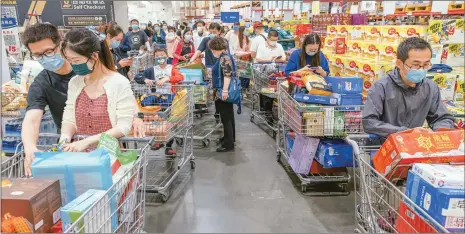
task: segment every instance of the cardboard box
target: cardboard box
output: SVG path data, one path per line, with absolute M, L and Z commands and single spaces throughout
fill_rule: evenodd
M 324 54 L 326 55 L 333 54 L 335 50 L 335 44 L 334 42 L 335 38 L 327 37 L 326 37 L 324 41 L 324 49 L 327 53 Z
M 49 232 L 51 227 L 60 220 L 60 209 L 62 204 L 60 190 L 60 185 L 58 180 L 34 179 L 12 179 L 2 180 L 1 214 L 3 218 L 8 212 L 12 216 L 25 218 L 31 225 L 32 230 L 37 233 L 45 233 Z
M 295 93 L 294 95 L 294 99 L 299 102 L 308 103 L 318 104 L 329 105 L 337 105 L 338 101 L 337 98 L 335 98 L 330 96 L 326 96 L 307 94 L 299 93 Z
M 310 170 L 312 162 L 316 152 L 316 149 L 320 140 L 316 138 L 307 137 L 299 135 L 296 135 L 294 145 L 289 158 L 289 164 L 293 169 L 296 173 L 305 174 Z
M 334 173 L 342 173 L 347 172 L 347 169 L 345 167 L 333 168 L 325 168 L 319 163 L 315 160 L 313 160 L 309 173 L 311 175 L 318 175 Z
M 329 76 L 325 78 L 325 79 L 328 85 L 331 89 L 331 92 L 335 93 L 344 94 L 360 94 L 363 90 L 363 79 L 359 77 L 341 77 Z
M 365 38 L 367 41 L 371 41 L 378 42 L 378 44 L 381 40 L 381 34 L 382 26 L 374 26 L 368 25 L 366 26 L 365 27 Z
M 306 113 L 303 113 L 304 122 L 304 126 L 303 133 L 308 136 L 324 136 L 324 112 L 310 112 Z
M 465 99 L 464 100 L 465 90 L 465 78 L 463 76 L 459 76 L 456 82 L 456 88 L 454 97 L 454 101 L 462 101 L 462 103 Z
M 326 37 L 329 38 L 333 38 L 337 37 L 338 32 L 337 31 L 337 26 L 335 25 L 328 25 L 327 28 L 327 33 Z
M 335 53 L 338 54 L 345 54 L 346 52 L 346 39 L 342 37 L 338 37 L 334 39 Z
M 112 224 L 110 220 L 111 213 L 115 210 L 111 209 L 109 199 L 106 191 L 90 189 L 66 205 L 61 209 L 62 225 L 63 233 L 84 214 L 87 210 L 91 209 L 84 219 L 77 224 L 75 231 L 81 233 L 112 233 Z M 116 229 L 116 222 L 115 227 Z
M 446 64 L 450 66 L 463 66 L 464 64 L 465 57 L 464 53 L 465 49 L 465 44 L 445 44 L 447 45 L 443 45 L 443 49 L 441 59 L 441 63 Z
M 401 29 L 401 26 L 385 25 L 387 26 L 382 26 L 382 30 L 381 34 L 382 40 L 380 40 L 384 43 L 388 43 L 397 44 L 401 41 L 400 33 Z
M 331 74 L 334 74 L 334 76 L 341 76 L 341 74 L 346 73 L 345 70 L 345 66 L 344 61 L 345 63 L 345 58 L 339 55 L 333 55 L 330 64 L 330 68 Z
M 443 45 L 439 44 L 431 44 L 432 50 L 432 54 L 431 63 L 434 64 L 440 64 L 443 52 Z
M 364 42 L 362 46 L 362 57 L 367 60 L 377 61 L 379 60 L 380 50 L 380 43 L 375 41 L 366 41 L 368 42 Z
M 391 134 L 384 143 L 373 159 L 374 168 L 389 179 L 406 178 L 407 172 L 413 163 L 441 163 L 454 162 L 461 163 L 465 161 L 464 153 L 464 131 L 450 131 L 428 132 L 419 132 L 412 129 L 402 132 Z
M 350 32 L 348 32 L 351 27 L 352 26 L 346 25 L 337 25 L 336 28 L 337 33 L 337 37 L 341 38 L 348 39 L 349 33 Z
M 352 146 L 343 140 L 321 140 L 315 158 L 324 168 L 345 167 L 353 167 L 353 151 Z
M 428 73 L 426 78 L 430 79 L 436 83 L 440 89 L 440 92 L 442 100 L 453 100 L 454 98 L 456 83 L 457 77 L 455 74 L 445 73 Z
M 397 44 L 387 44 L 383 43 L 382 45 L 381 43 L 379 50 L 380 50 L 379 55 L 379 61 L 382 62 L 388 62 L 393 63 L 396 61 L 397 57 L 397 48 L 398 48 Z
M 464 225 L 465 227 L 465 191 L 462 189 L 436 188 L 412 171 L 409 171 L 407 181 L 406 190 L 405 194 L 409 198 L 432 218 L 449 231 L 452 232 L 465 232 Z
M 415 211 L 407 205 L 404 201 L 400 201 L 399 210 L 399 214 L 396 219 L 395 228 L 398 233 L 438 233 L 429 222 L 422 217 Z
M 344 66 L 344 73 L 348 76 L 354 76 L 354 77 L 358 76 L 361 61 L 359 58 L 355 57 L 346 58 L 342 59 Z
M 431 164 L 416 163 L 413 164 L 412 171 L 416 173 L 420 177 L 424 180 L 431 184 L 433 187 L 438 188 L 465 189 L 464 183 L 465 167 L 464 165 Z
M 362 51 L 362 49 L 363 41 L 354 40 L 350 40 L 346 43 L 347 45 L 347 47 L 346 56 L 351 57 L 361 57 Z
M 427 30 L 428 34 L 427 39 L 430 43 L 439 44 L 461 43 L 465 43 L 464 23 L 464 19 L 449 19 L 445 20 L 433 20 L 429 21 L 429 26 L 428 24 Z
M 361 25 L 353 25 L 349 31 L 349 40 L 364 40 L 365 38 L 365 27 L 367 26 Z
M 400 42 L 408 38 L 412 37 L 416 37 L 425 38 L 427 34 L 427 26 L 417 25 L 407 25 L 403 26 L 400 26 Z

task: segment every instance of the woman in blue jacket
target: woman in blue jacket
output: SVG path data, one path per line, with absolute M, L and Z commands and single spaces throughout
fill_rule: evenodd
M 311 71 L 324 77 L 328 76 L 330 73 L 329 65 L 325 55 L 320 51 L 321 45 L 321 40 L 317 33 L 313 33 L 306 36 L 302 44 L 301 49 L 298 49 L 292 53 L 286 66 L 285 71 L 286 76 L 289 76 L 292 72 L 301 71 Z

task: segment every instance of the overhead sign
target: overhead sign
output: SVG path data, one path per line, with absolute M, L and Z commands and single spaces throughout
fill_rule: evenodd
M 236 23 L 240 21 L 240 19 L 239 12 L 221 12 L 221 21 L 224 23 Z

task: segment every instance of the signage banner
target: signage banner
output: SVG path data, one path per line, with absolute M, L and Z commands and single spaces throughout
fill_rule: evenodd
M 221 12 L 221 21 L 224 23 L 236 23 L 240 21 L 240 19 L 239 12 Z
M 11 5 L 2 5 L 1 10 L 1 29 L 4 43 L 9 55 L 11 55 L 16 61 L 20 61 L 21 56 L 20 49 L 21 46 L 19 36 L 19 31 L 17 18 L 16 7 Z

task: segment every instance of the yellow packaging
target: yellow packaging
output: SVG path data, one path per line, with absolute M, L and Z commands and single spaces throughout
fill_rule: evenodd
M 347 32 L 350 30 L 351 26 L 347 25 L 338 25 L 337 27 L 336 25 L 337 37 L 344 38 L 347 40 L 348 38 L 349 33 Z
M 456 82 L 456 89 L 455 93 L 454 98 L 455 101 L 459 101 L 463 102 L 465 99 L 464 100 L 465 88 L 465 80 L 464 76 L 459 76 Z
M 330 68 L 331 74 L 334 74 L 334 76 L 341 76 L 345 71 L 344 72 L 345 66 L 343 61 L 343 57 L 339 55 L 333 55 L 332 60 L 330 63 Z
M 349 40 L 364 40 L 365 34 L 365 27 L 367 26 L 361 25 L 355 25 L 350 27 L 352 28 L 349 31 Z
M 382 40 L 380 40 L 384 43 L 396 43 L 396 44 L 400 42 L 400 35 L 401 27 L 403 26 L 395 26 L 387 25 L 382 27 L 382 34 L 381 32 Z
M 427 30 L 428 28 L 427 26 L 417 25 L 406 25 L 404 26 L 400 26 L 400 41 L 402 41 L 408 38 L 412 37 L 416 37 L 425 38 L 427 34 Z
M 349 57 L 354 56 L 361 58 L 359 57 L 361 57 L 363 41 L 354 40 L 350 40 L 346 43 L 347 45 L 346 55 Z
M 427 29 L 428 36 L 427 37 L 427 41 L 433 44 L 437 44 L 441 42 L 441 40 L 444 41 L 445 39 L 444 31 L 442 29 L 443 25 L 442 24 L 443 21 L 441 20 L 430 20 Z
M 348 57 L 344 59 L 343 58 L 344 68 L 345 66 L 344 73 L 348 76 L 358 76 L 358 72 L 360 67 L 361 62 L 359 58 L 357 57 Z
M 389 43 L 391 44 L 382 43 L 384 44 L 380 44 L 379 61 L 382 62 L 395 62 L 395 61 L 397 58 L 397 50 L 398 44 L 394 43 Z
M 337 37 L 337 26 L 335 25 L 328 25 L 327 28 L 327 36 L 325 37 L 329 38 L 333 38 Z
M 380 49 L 380 45 L 378 42 L 372 41 L 367 41 L 363 43 L 362 50 L 362 57 L 365 59 L 376 61 L 379 60 Z
M 325 39 L 324 46 L 323 48 L 329 53 L 334 53 L 335 49 L 334 40 L 334 38 L 326 37 Z
M 358 73 L 359 77 L 363 78 L 364 80 L 364 89 L 363 93 L 366 94 L 376 80 L 385 76 L 386 76 L 387 72 L 391 71 L 394 67 L 394 63 L 382 63 L 369 60 L 361 60 L 360 63 L 360 68 Z
M 431 44 L 432 50 L 432 54 L 431 63 L 434 64 L 439 64 L 441 63 L 441 59 L 443 51 L 443 45 L 439 44 Z
M 427 28 L 428 35 L 427 40 L 431 43 L 449 44 L 452 43 L 464 43 L 465 33 L 465 22 L 463 18 L 459 19 L 435 20 L 431 20 Z
M 452 74 L 448 73 L 428 73 L 426 77 L 426 78 L 430 79 L 436 83 L 440 89 L 440 92 L 442 100 L 452 100 L 454 99 L 455 87 L 457 79 L 457 75 Z
M 371 41 L 380 42 L 381 38 L 381 32 L 382 26 L 365 26 L 365 39 L 369 41 Z
M 465 44 L 448 44 L 443 46 L 442 61 L 442 63 L 455 67 L 456 66 L 464 66 L 465 56 L 464 52 L 465 48 Z

